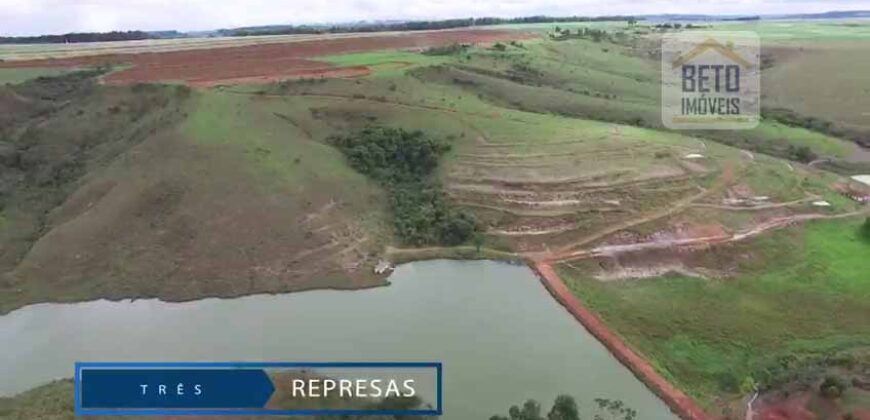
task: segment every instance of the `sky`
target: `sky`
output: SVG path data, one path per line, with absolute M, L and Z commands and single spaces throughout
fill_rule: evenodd
M 274 24 L 328 23 L 391 19 L 436 19 L 491 16 L 508 17 L 538 15 L 570 15 L 593 16 L 617 14 L 632 15 L 670 13 L 738 14 L 812 13 L 834 10 L 870 10 L 870 0 L 0 0 L 0 35 L 10 36 L 120 30 L 171 30 L 190 31 Z

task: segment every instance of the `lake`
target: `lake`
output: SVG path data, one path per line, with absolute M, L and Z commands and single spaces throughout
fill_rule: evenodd
M 489 261 L 454 261 L 440 260 L 403 264 L 391 275 L 389 287 L 352 291 L 314 291 L 280 295 L 258 295 L 233 299 L 206 299 L 179 304 L 150 300 L 31 305 L 0 317 L 0 395 L 12 395 L 57 378 L 72 376 L 74 361 L 439 361 L 444 363 L 444 420 L 486 420 L 495 413 L 506 414 L 508 407 L 534 397 L 547 409 L 558 393 L 572 394 L 587 414 L 595 397 L 618 398 L 639 412 L 639 419 L 676 419 L 669 409 L 624 367 L 548 294 L 529 267 Z

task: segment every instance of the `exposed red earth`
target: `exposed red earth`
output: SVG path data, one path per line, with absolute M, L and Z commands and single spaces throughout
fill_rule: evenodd
M 320 67 L 290 70 L 281 74 L 266 75 L 260 76 L 249 76 L 230 78 L 201 78 L 186 80 L 189 85 L 197 87 L 211 87 L 220 85 L 243 84 L 263 84 L 277 81 L 286 80 L 312 78 L 350 78 L 368 75 L 371 71 L 368 66 L 359 66 L 339 67 L 331 66 L 327 63 L 319 63 Z
M 98 55 L 53 59 L 29 60 L 0 62 L 0 68 L 50 67 L 55 68 L 90 66 L 105 64 L 126 65 L 130 67 L 109 74 L 103 79 L 108 83 L 128 83 L 166 81 L 182 81 L 198 86 L 208 86 L 230 83 L 253 83 L 305 77 L 351 77 L 365 74 L 369 70 L 365 68 L 343 68 L 311 58 L 320 56 L 389 49 L 419 49 L 458 43 L 487 43 L 531 38 L 535 35 L 526 32 L 506 30 L 461 29 L 360 36 L 257 44 L 242 46 L 146 53 Z
M 836 400 L 825 400 L 813 396 L 814 391 L 810 390 L 793 394 L 786 399 L 760 404 L 755 411 L 754 420 L 815 420 L 838 419 L 870 420 L 870 410 L 861 409 L 855 410 L 844 409 L 842 401 Z M 810 407 L 815 408 L 811 412 Z

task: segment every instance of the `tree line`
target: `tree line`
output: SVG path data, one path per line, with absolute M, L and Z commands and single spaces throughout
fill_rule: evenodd
M 489 17 L 401 22 L 381 22 L 340 25 L 299 25 L 256 27 L 229 29 L 223 29 L 218 31 L 221 35 L 230 36 L 305 34 L 362 32 L 409 31 L 448 29 L 478 26 L 487 26 L 505 24 L 539 23 L 583 22 L 618 21 L 638 21 L 634 16 L 610 16 L 591 17 L 575 16 L 560 17 L 546 16 L 535 16 L 508 18 Z
M 507 416 L 501 415 L 494 415 L 488 420 L 582 420 L 578 406 L 573 397 L 562 394 L 556 398 L 551 408 L 546 415 L 540 403 L 533 399 L 529 399 L 522 406 L 514 405 L 509 408 Z M 596 412 L 593 416 L 592 420 L 637 420 L 638 412 L 624 404 L 620 399 L 595 398 Z
M 103 42 L 152 39 L 158 37 L 147 32 L 135 30 L 135 31 L 88 32 L 72 33 L 57 35 L 22 36 L 18 37 L 0 37 L 0 44 L 36 44 L 59 43 Z

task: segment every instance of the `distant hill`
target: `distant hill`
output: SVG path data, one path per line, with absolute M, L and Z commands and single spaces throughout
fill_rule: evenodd
M 100 42 L 122 41 L 152 39 L 173 38 L 183 37 L 185 35 L 177 31 L 160 31 L 150 32 L 135 30 L 133 31 L 91 32 L 71 33 L 56 35 L 23 36 L 21 37 L 0 37 L 0 44 L 46 44 L 69 43 Z
M 108 41 L 141 40 L 153 37 L 144 31 L 113 31 L 101 33 L 94 32 L 82 33 L 71 33 L 59 35 L 48 35 L 17 37 L 0 37 L 0 44 L 32 44 L 55 43 L 103 42 Z
M 770 16 L 764 18 L 769 19 L 773 18 L 780 19 L 832 19 L 855 18 L 870 18 L 870 10 L 865 10 L 861 11 L 831 11 L 822 13 L 810 14 L 791 14 Z
M 772 20 L 795 19 L 836 19 L 859 18 L 870 18 L 870 10 L 863 10 L 859 11 L 832 11 L 820 13 L 802 14 L 783 14 L 761 15 L 716 15 L 694 14 L 667 14 L 645 15 L 639 17 L 647 21 L 659 22 L 662 21 L 732 21 L 755 20 Z
M 626 21 L 636 19 L 635 17 L 617 15 L 592 17 L 584 16 L 532 16 L 512 18 L 483 17 L 440 20 L 410 21 L 369 21 L 349 23 L 331 24 L 283 25 L 272 25 L 223 29 L 219 30 L 218 33 L 225 36 L 239 36 L 328 33 L 371 32 L 402 31 L 431 30 L 459 28 L 477 26 L 486 26 L 503 24 L 534 23 L 582 22 L 593 21 Z

